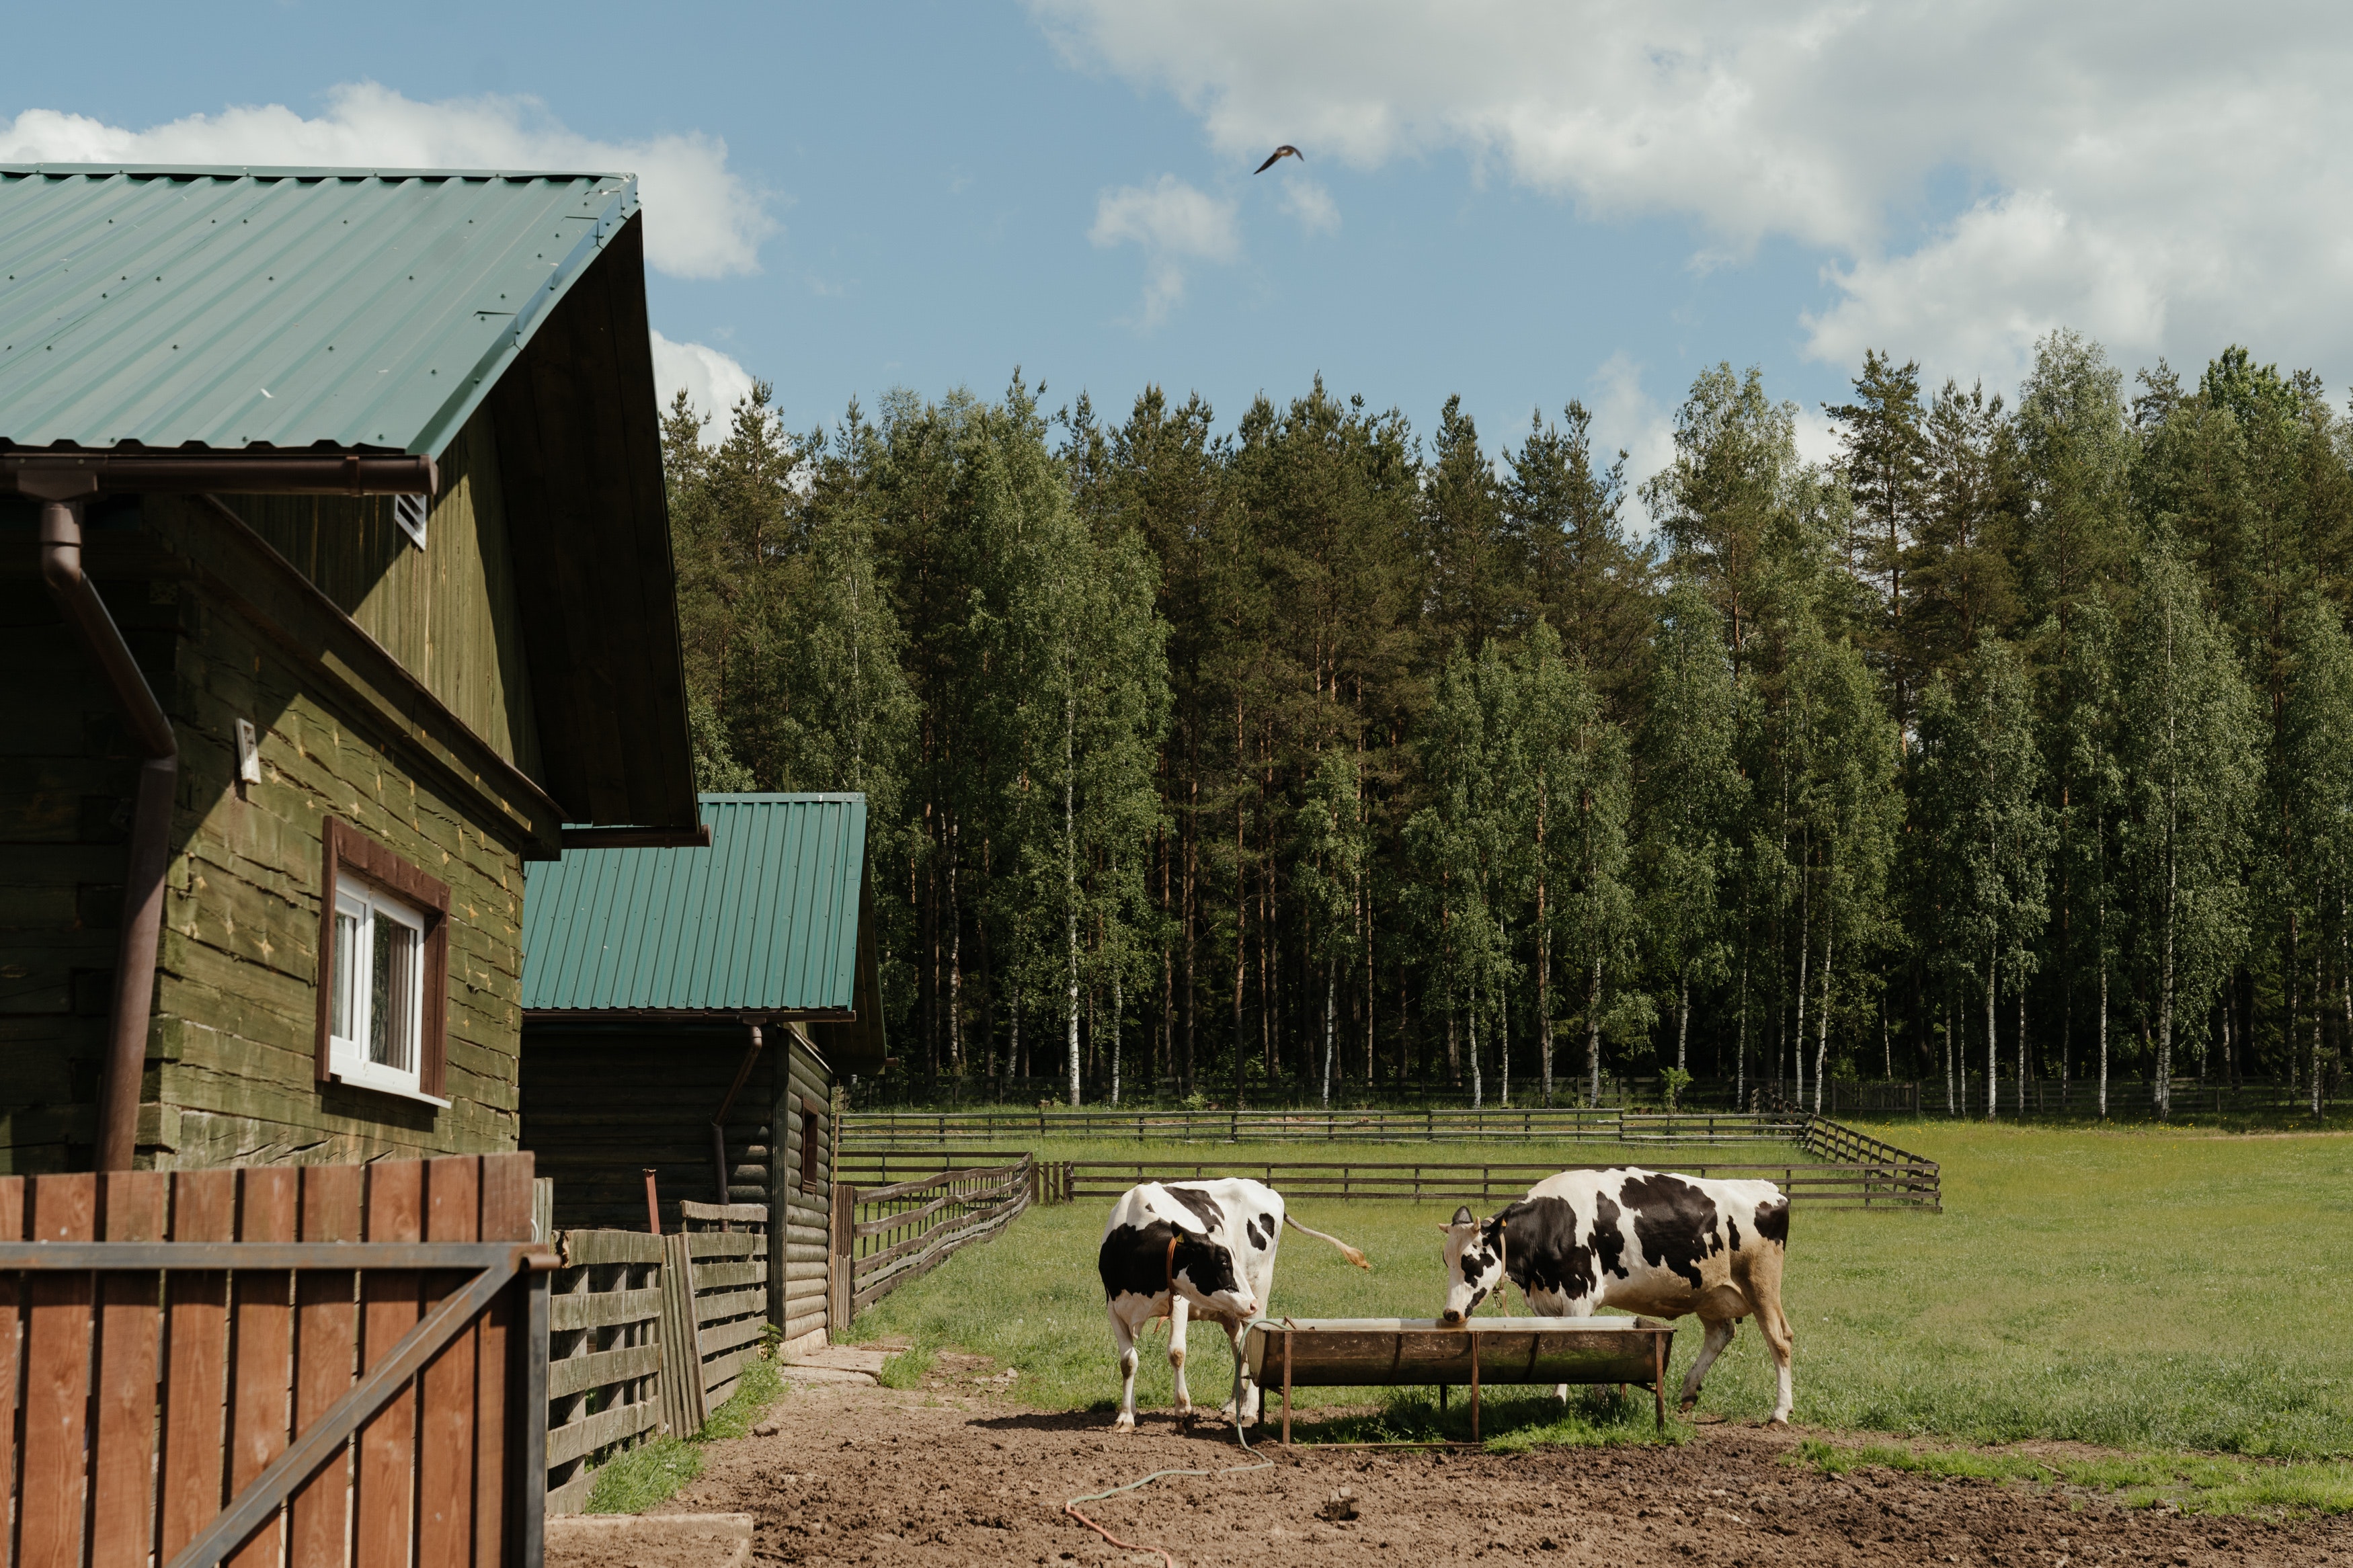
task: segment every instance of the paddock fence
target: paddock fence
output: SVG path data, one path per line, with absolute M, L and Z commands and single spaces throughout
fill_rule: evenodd
M 858 1185 L 838 1173 L 834 1183 L 833 1264 L 831 1274 L 835 1323 L 848 1324 L 858 1312 L 928 1272 L 967 1246 L 992 1239 L 1034 1202 L 1061 1199 L 1066 1173 L 1047 1173 L 1027 1153 L 1010 1163 L 946 1169 L 926 1177 L 873 1185 Z
M 1413 1111 L 1335 1110 L 1191 1112 L 1040 1110 L 1033 1112 L 851 1112 L 843 1117 L 846 1160 L 927 1145 L 944 1150 L 953 1143 L 1064 1139 L 1187 1142 L 1585 1142 L 1618 1145 L 1667 1142 L 1688 1144 L 1786 1143 L 1795 1139 L 1798 1113 L 1562 1109 L 1430 1110 Z
M 1292 1202 L 1309 1200 L 1496 1204 L 1518 1198 L 1538 1181 L 1565 1170 L 1602 1170 L 1618 1166 L 1495 1162 L 1403 1163 L 1287 1162 L 1216 1163 L 1142 1160 L 1068 1162 L 1064 1188 L 1073 1200 L 1114 1198 L 1137 1183 L 1192 1181 L 1237 1176 L 1259 1178 Z M 1883 1208 L 1942 1212 L 1939 1179 L 1936 1163 L 1909 1158 L 1835 1163 L 1674 1163 L 1675 1172 L 1704 1178 L 1770 1180 L 1805 1208 Z
M 0 1476 L 6 1479 L 9 1560 L 30 1568 L 253 1568 L 347 1561 L 355 1568 L 537 1568 L 542 1557 L 547 1252 L 533 1243 L 532 1157 L 526 1153 L 340 1165 L 0 1177 Z

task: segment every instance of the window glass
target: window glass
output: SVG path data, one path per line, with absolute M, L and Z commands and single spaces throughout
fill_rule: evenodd
M 380 908 L 375 910 L 369 1060 L 402 1072 L 414 1072 L 417 933 Z

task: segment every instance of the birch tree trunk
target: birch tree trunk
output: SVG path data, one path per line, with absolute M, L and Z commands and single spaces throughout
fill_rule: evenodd
M 1324 1020 L 1321 1101 L 1324 1108 L 1329 1110 L 1334 1061 L 1336 1002 L 1336 958 L 1326 956 L 1327 977 Z
M 1676 1066 L 1679 1070 L 1688 1071 L 1687 1047 L 1689 1012 L 1688 980 L 1689 963 L 1686 959 L 1678 972 L 1678 1029 Z
M 1063 795 L 1065 837 L 1065 884 L 1067 960 L 1067 1026 L 1066 1041 L 1069 1105 L 1076 1109 L 1082 1101 L 1082 1067 L 1080 1050 L 1080 975 L 1079 912 L 1076 890 L 1074 805 L 1074 747 L 1075 694 L 1065 699 L 1065 771 Z
M 1801 899 L 1800 951 L 1797 992 L 1797 1004 L 1794 1034 L 1795 1049 L 1792 1055 L 1792 1065 L 1795 1069 L 1795 1102 L 1802 1106 L 1805 1095 L 1805 1060 L 1803 1051 L 1804 1017 L 1810 947 Z
M 1988 1068 L 1985 1114 L 1987 1121 L 1998 1119 L 1998 1094 L 1999 1061 L 1997 1016 L 1997 956 L 1989 951 L 1985 994 L 1985 1015 L 1987 1032 Z
M 1480 1046 L 1480 999 L 1475 986 L 1471 995 L 1468 1017 L 1469 1057 L 1473 1110 L 1482 1109 L 1483 1082 Z
M 2098 1068 L 2097 1114 L 2105 1121 L 2108 1112 L 2109 1054 L 2108 1033 L 2109 1004 L 2109 974 L 2104 945 L 2098 965 L 2098 986 L 2099 999 L 2097 1023 Z
M 1600 1103 L 1599 1025 L 1599 1002 L 1602 982 L 1602 960 L 1598 953 L 1593 961 L 1587 1001 L 1587 1021 L 1588 1065 L 1589 1083 L 1588 1104 L 1598 1109 Z
M 1821 973 L 1821 994 L 1818 1021 L 1818 1047 L 1815 1065 L 1813 1110 L 1817 1115 L 1821 1113 L 1823 1106 L 1823 1083 L 1826 1073 L 1827 1035 L 1830 1017 L 1830 999 L 1832 971 L 1832 933 L 1826 931 L 1824 964 Z
M 1115 1108 L 1119 1105 L 1121 1094 L 1121 1049 L 1124 1018 L 1124 982 L 1115 968 L 1113 982 L 1113 1026 L 1110 1048 L 1110 1104 Z M 1147 1044 L 1147 1058 L 1152 1054 Z

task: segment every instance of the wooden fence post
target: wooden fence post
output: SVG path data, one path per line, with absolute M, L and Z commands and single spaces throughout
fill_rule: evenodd
M 660 1277 L 659 1342 L 661 1367 L 660 1385 L 664 1417 L 673 1436 L 691 1437 L 701 1431 L 708 1415 L 703 1394 L 699 1332 L 696 1320 L 689 1234 L 682 1230 L 662 1238 L 664 1250 Z
M 831 1189 L 832 1205 L 828 1232 L 829 1249 L 828 1327 L 830 1340 L 844 1343 L 853 1315 L 853 1282 L 856 1188 L 837 1173 Z

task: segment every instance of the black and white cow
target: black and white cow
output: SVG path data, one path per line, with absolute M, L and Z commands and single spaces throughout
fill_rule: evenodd
M 1280 1230 L 1285 1226 L 1332 1244 L 1359 1268 L 1370 1268 L 1360 1250 L 1289 1218 L 1282 1197 L 1259 1181 L 1229 1178 L 1175 1184 L 1144 1183 L 1116 1201 L 1105 1227 L 1098 1258 L 1123 1380 L 1117 1430 L 1134 1429 L 1137 1338 L 1145 1323 L 1168 1317 L 1176 1408 L 1180 1416 L 1192 1412 L 1184 1368 L 1188 1310 L 1223 1326 L 1236 1352 L 1234 1395 L 1227 1408 L 1244 1427 L 1257 1420 L 1259 1393 L 1248 1378 L 1242 1355 L 1244 1329 L 1271 1301 Z
M 1667 1319 L 1695 1313 L 1705 1326 L 1704 1344 L 1683 1382 L 1682 1408 L 1692 1408 L 1709 1367 L 1733 1338 L 1737 1320 L 1753 1312 L 1778 1373 L 1773 1424 L 1787 1424 L 1792 1406 L 1792 1332 L 1780 1301 L 1789 1200 L 1771 1182 L 1712 1180 L 1623 1167 L 1563 1173 L 1538 1182 L 1525 1197 L 1483 1221 L 1461 1207 L 1444 1230 L 1448 1289 L 1441 1324 L 1459 1325 L 1509 1277 L 1537 1316 L 1586 1316 L 1602 1305 Z

